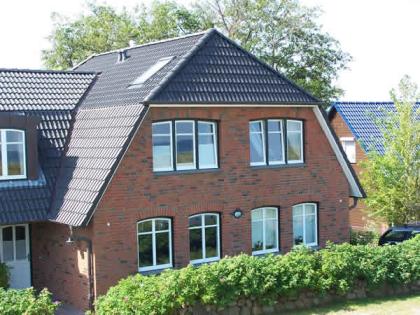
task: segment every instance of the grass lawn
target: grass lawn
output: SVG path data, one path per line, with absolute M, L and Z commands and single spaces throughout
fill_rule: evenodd
M 356 301 L 351 301 L 344 303 L 331 305 L 327 307 L 313 308 L 309 310 L 288 313 L 286 314 L 301 315 L 375 315 L 420 315 L 420 295 L 411 296 L 379 299 L 367 299 Z

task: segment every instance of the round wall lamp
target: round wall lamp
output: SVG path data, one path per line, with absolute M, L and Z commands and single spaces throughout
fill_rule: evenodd
M 241 209 L 238 208 L 236 209 L 231 213 L 234 218 L 238 219 L 242 217 L 243 215 L 243 213 Z

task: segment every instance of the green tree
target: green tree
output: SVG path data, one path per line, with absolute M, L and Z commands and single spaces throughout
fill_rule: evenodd
M 131 11 L 126 10 L 119 12 L 108 6 L 91 3 L 87 14 L 79 16 L 76 20 L 71 20 L 56 14 L 54 18 L 55 26 L 50 38 L 52 48 L 43 52 L 44 63 L 48 68 L 57 69 L 70 68 L 93 53 L 98 53 L 127 46 L 128 40 L 134 40 L 139 44 L 151 41 L 190 33 L 215 27 L 284 74 L 317 97 L 327 102 L 340 96 L 344 92 L 334 85 L 340 71 L 346 68 L 346 64 L 351 60 L 350 56 L 342 50 L 338 42 L 328 34 L 322 31 L 318 19 L 321 11 L 317 8 L 310 8 L 300 5 L 298 0 L 198 0 L 192 8 L 187 8 L 175 2 L 162 0 L 164 2 L 154 1 L 150 9 L 144 6 Z
M 397 110 L 385 113 L 384 118 L 376 120 L 376 122 L 383 135 L 383 139 L 380 144 L 384 147 L 384 154 L 379 153 L 374 147 L 370 148 L 367 160 L 362 163 L 363 170 L 361 179 L 368 196 L 365 201 L 373 215 L 384 219 L 389 225 L 407 223 L 411 221 L 420 221 L 420 109 L 416 103 L 418 99 L 417 86 L 406 76 L 400 82 L 398 90 L 392 90 L 390 94 Z

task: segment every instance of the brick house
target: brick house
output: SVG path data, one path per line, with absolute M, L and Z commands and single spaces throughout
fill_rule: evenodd
M 0 259 L 11 265 L 12 286 L 48 287 L 57 298 L 81 308 L 87 309 L 96 297 L 104 293 L 121 278 L 137 272 L 154 273 L 164 269 L 216 261 L 222 257 L 243 252 L 256 255 L 289 251 L 293 245 L 323 246 L 327 240 L 342 242 L 349 239 L 349 198 L 364 198 L 364 193 L 333 132 L 318 100 L 215 30 L 92 56 L 70 71 L 0 70 L 0 121 L 2 166 L 0 176 Z
M 384 112 L 394 111 L 396 106 L 391 102 L 334 102 L 328 111 L 328 116 L 332 127 L 337 135 L 350 163 L 357 175 L 362 173 L 361 164 L 367 157 L 368 152 L 373 149 L 379 153 L 383 153 L 384 149 L 381 143 L 383 136 L 375 121 L 376 118 L 384 117 Z M 352 228 L 357 229 L 375 228 L 378 230 L 382 230 L 386 229 L 386 224 L 378 220 L 369 217 L 366 205 L 362 202 L 357 203 L 350 211 L 350 224 Z

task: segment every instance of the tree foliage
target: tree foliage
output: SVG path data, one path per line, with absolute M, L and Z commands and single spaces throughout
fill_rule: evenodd
M 383 155 L 374 147 L 370 148 L 367 160 L 363 162 L 362 182 L 367 192 L 368 197 L 365 201 L 373 215 L 384 219 L 390 224 L 402 224 L 420 220 L 420 107 L 415 103 L 418 99 L 417 87 L 408 77 L 404 77 L 400 82 L 398 91 L 392 90 L 391 96 L 397 111 L 386 112 L 384 118 L 378 119 L 376 122 L 383 135 L 382 145 L 384 149 Z
M 341 95 L 342 91 L 334 85 L 340 71 L 344 69 L 351 58 L 341 48 L 337 40 L 321 30 L 318 20 L 320 13 L 319 8 L 309 8 L 301 5 L 298 0 L 198 0 L 193 7 L 187 8 L 180 4 L 172 1 L 154 1 L 150 7 L 141 6 L 133 10 L 118 11 L 106 5 L 89 4 L 89 12 L 71 20 L 58 14 L 54 15 L 54 30 L 50 36 L 51 48 L 43 51 L 43 60 L 46 67 L 53 69 L 65 69 L 70 68 L 93 53 L 98 53 L 127 46 L 131 39 L 139 44 L 195 32 L 215 27 L 297 83 L 311 92 L 317 97 L 327 102 Z

